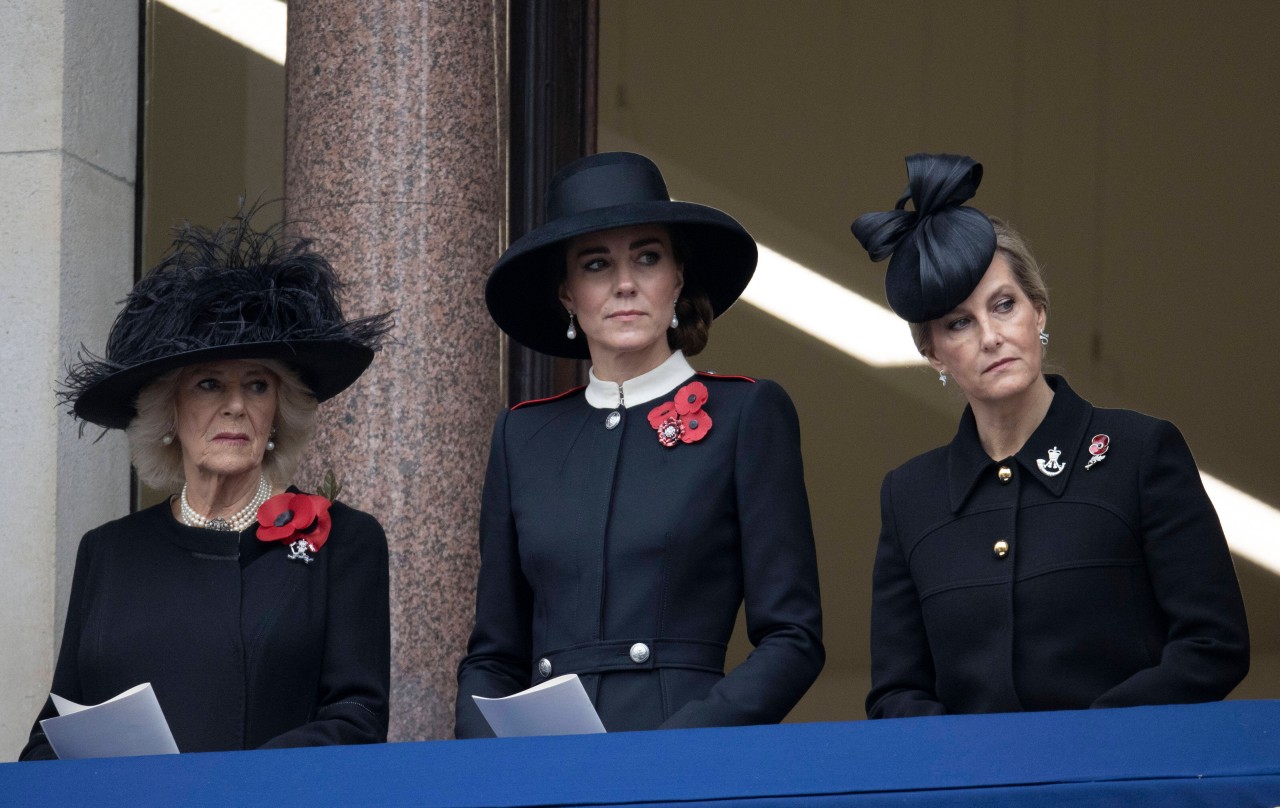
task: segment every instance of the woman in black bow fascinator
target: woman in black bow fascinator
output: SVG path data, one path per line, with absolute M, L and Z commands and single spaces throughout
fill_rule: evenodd
M 908 188 L 891 211 L 864 214 L 851 230 L 874 262 L 889 258 L 885 289 L 891 309 L 909 323 L 915 343 L 945 384 L 958 389 L 968 402 L 953 442 L 915 458 L 886 475 L 881 492 L 882 528 L 873 574 L 872 687 L 865 704 L 869 718 L 1192 702 L 1223 699 L 1248 671 L 1249 645 L 1244 609 L 1227 544 L 1188 447 L 1173 424 L 1132 411 L 1097 408 L 1076 394 L 1062 377 L 1043 373 L 1049 298 L 1038 265 L 1022 237 L 1008 225 L 968 205 L 982 179 L 982 165 L 965 156 L 918 154 L 907 157 Z
M 591 359 L 588 385 L 549 399 L 523 403 L 500 415 L 496 424 L 483 498 L 475 627 L 458 673 L 457 736 L 466 738 L 493 734 L 472 697 L 502 697 L 565 674 L 577 674 L 608 731 L 772 723 L 782 719 L 814 681 L 824 661 L 816 560 L 799 446 L 798 419 L 788 395 L 772 381 L 696 372 L 687 360 L 705 346 L 712 320 L 730 307 L 750 280 L 758 259 L 754 239 L 736 220 L 717 209 L 671 199 L 658 166 L 640 154 L 618 152 L 585 156 L 553 177 L 547 195 L 547 222 L 514 242 L 496 264 L 486 287 L 486 302 L 495 321 L 511 338 L 542 353 Z M 741 605 L 754 651 L 726 675 L 725 650 Z

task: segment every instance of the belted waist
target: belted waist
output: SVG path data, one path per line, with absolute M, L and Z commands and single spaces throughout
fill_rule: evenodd
M 533 664 L 538 676 L 543 679 L 569 673 L 583 674 L 625 670 L 645 670 L 659 668 L 681 668 L 723 673 L 726 650 L 726 644 L 711 641 L 659 638 L 601 641 L 581 644 L 545 653 Z

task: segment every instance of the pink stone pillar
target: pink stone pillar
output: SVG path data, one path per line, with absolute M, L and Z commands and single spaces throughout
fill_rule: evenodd
M 505 54 L 506 3 L 499 0 L 290 0 L 288 29 L 286 185 L 287 215 L 328 254 L 348 286 L 348 316 L 396 309 L 395 340 L 354 388 L 322 406 L 319 434 L 296 481 L 311 490 L 331 467 L 345 487 L 340 499 L 375 515 L 387 530 L 391 554 L 392 659 L 391 741 L 452 737 L 456 665 L 464 649 L 473 618 L 480 496 L 491 428 L 501 403 L 500 340 L 483 304 L 482 285 L 504 242 L 507 132 Z

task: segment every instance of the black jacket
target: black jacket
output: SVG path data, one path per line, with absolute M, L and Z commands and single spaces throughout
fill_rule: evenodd
M 797 418 L 787 394 L 775 383 L 699 374 L 710 395 L 704 409 L 714 422 L 702 441 L 664 448 L 646 417 L 660 403 L 673 400 L 675 389 L 643 403 L 629 401 L 614 429 L 605 427 L 612 409 L 591 407 L 581 391 L 503 413 L 495 428 L 484 493 L 476 624 L 460 668 L 456 732 L 460 738 L 492 735 L 470 696 L 506 696 L 543 680 L 537 664 L 546 659 L 550 676 L 578 672 L 608 731 L 778 722 L 814 681 L 824 661 L 816 561 L 802 468 Z M 752 654 L 726 677 L 723 673 L 724 653 L 743 599 Z M 650 655 L 636 662 L 629 651 L 641 642 Z
M 290 550 L 279 542 L 258 542 L 252 528 L 238 535 L 184 526 L 173 517 L 168 501 L 89 531 L 80 543 L 62 643 L 51 690 L 75 702 L 94 705 L 138 684 L 151 682 L 180 752 L 378 742 L 386 740 L 389 680 L 389 625 L 387 547 L 384 531 L 371 516 L 338 503 L 331 505 L 332 531 L 310 564 L 286 559 Z M 38 721 L 58 714 L 47 699 L 21 759 L 54 758 Z
M 1244 608 L 1226 541 L 1187 445 L 1173 424 L 1130 411 L 1093 408 L 1058 377 L 1048 376 L 1055 395 L 1045 419 L 1016 456 L 996 463 L 982 451 L 972 413 L 967 408 L 953 443 L 918 457 L 886 476 L 881 493 L 882 529 L 874 572 L 872 627 L 872 688 L 866 703 L 868 717 L 1106 707 L 1206 701 L 1224 698 L 1248 671 L 1249 646 Z M 1097 435 L 1107 435 L 1105 457 L 1086 470 Z

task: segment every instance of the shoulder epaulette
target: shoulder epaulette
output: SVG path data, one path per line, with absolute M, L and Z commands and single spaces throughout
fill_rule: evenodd
M 537 399 L 527 400 L 513 405 L 510 409 L 513 411 L 520 408 L 551 402 L 564 398 L 585 389 L 585 386 L 578 386 L 553 396 Z
M 758 380 L 747 376 L 727 374 L 721 374 L 710 371 L 696 371 L 696 375 L 712 378 L 730 380 L 738 380 L 754 383 Z

